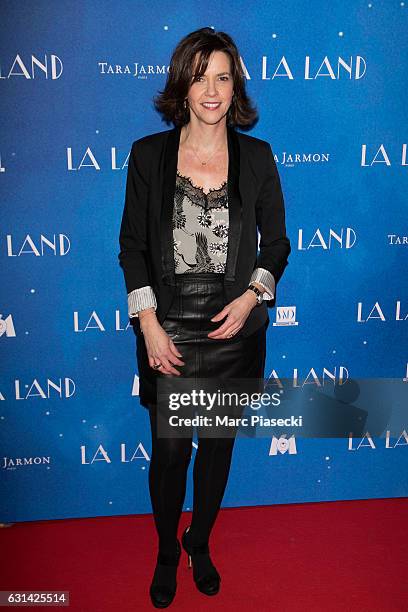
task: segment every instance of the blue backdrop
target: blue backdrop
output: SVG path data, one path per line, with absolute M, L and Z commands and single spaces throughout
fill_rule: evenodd
M 322 2 L 275 1 L 261 2 L 143 2 L 90 0 L 76 3 L 2 2 L 0 55 L 0 107 L 2 122 L 0 142 L 1 225 L 0 252 L 2 275 L 0 323 L 2 365 L 0 383 L 0 466 L 1 522 L 151 512 L 147 478 L 151 445 L 147 411 L 139 405 L 134 333 L 128 324 L 125 285 L 117 257 L 128 157 L 132 142 L 141 136 L 169 128 L 156 113 L 151 99 L 163 85 L 172 50 L 183 35 L 205 25 L 228 32 L 237 43 L 246 70 L 248 92 L 259 108 L 260 120 L 251 134 L 271 142 L 285 195 L 288 234 L 292 244 L 290 263 L 280 283 L 277 307 L 270 311 L 266 375 L 329 384 L 331 376 L 407 378 L 408 359 L 407 204 L 407 65 L 406 61 L 407 7 L 400 1 L 373 2 Z M 408 494 L 408 434 L 403 430 L 389 439 L 381 438 L 293 440 L 238 439 L 223 507 L 232 506 L 403 496 Z M 192 463 L 184 509 L 192 506 Z

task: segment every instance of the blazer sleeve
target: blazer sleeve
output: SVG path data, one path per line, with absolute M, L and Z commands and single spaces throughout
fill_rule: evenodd
M 266 148 L 264 178 L 256 204 L 256 215 L 257 225 L 260 233 L 259 252 L 256 263 L 256 268 L 262 268 L 272 273 L 276 286 L 288 264 L 288 257 L 291 251 L 290 241 L 286 234 L 284 198 L 282 192 L 280 179 L 270 144 L 266 142 Z M 272 306 L 275 300 L 268 300 L 268 305 Z
M 149 192 L 148 173 L 143 167 L 139 142 L 135 141 L 132 146 L 129 158 L 124 206 L 119 237 L 120 251 L 118 257 L 119 263 L 123 270 L 128 295 L 136 289 L 151 285 L 146 261 L 147 249 L 147 231 L 148 197 Z
M 275 280 L 272 274 L 267 270 L 263 268 L 255 268 L 252 273 L 250 280 L 250 282 L 258 282 L 266 290 L 263 294 L 263 300 L 270 300 L 274 299 L 275 295 Z

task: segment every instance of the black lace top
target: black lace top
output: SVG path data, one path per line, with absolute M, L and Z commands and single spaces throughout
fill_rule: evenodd
M 173 238 L 175 269 L 175 273 L 196 272 L 211 272 L 224 273 L 227 255 L 229 217 L 228 212 L 228 192 L 226 180 L 220 187 L 212 189 L 206 194 L 202 188 L 194 185 L 190 178 L 182 175 L 177 171 L 173 216 Z

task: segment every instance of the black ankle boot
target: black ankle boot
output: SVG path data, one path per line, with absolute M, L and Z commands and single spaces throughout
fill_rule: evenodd
M 182 545 L 188 555 L 188 566 L 190 570 L 193 565 L 193 574 L 194 580 L 199 591 L 207 595 L 214 595 L 218 593 L 220 586 L 220 582 L 221 578 L 211 560 L 209 552 L 209 547 L 207 543 L 199 546 L 192 545 L 190 527 L 187 527 L 182 536 Z
M 176 593 L 177 584 L 176 579 L 177 569 L 181 553 L 181 548 L 180 543 L 177 539 L 177 546 L 175 554 L 164 554 L 159 551 L 157 558 L 157 562 L 152 582 L 150 588 L 150 595 L 153 605 L 157 608 L 164 608 L 170 605 L 174 598 Z

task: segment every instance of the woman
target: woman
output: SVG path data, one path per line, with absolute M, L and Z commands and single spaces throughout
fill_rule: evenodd
M 291 248 L 286 233 L 284 204 L 279 177 L 269 142 L 236 132 L 235 127 L 249 127 L 258 116 L 245 91 L 245 80 L 236 46 L 227 34 L 203 28 L 188 35 L 180 41 L 172 55 L 166 85 L 156 100 L 156 107 L 168 122 L 173 122 L 173 129 L 146 136 L 133 143 L 129 163 L 125 205 L 120 234 L 120 264 L 123 268 L 128 295 L 129 316 L 136 332 L 141 404 L 149 410 L 152 438 L 152 452 L 149 473 L 149 487 L 159 543 L 157 562 L 150 590 L 151 600 L 156 607 L 167 607 L 175 596 L 177 567 L 181 551 L 177 530 L 184 500 L 192 437 L 165 437 L 158 435 L 157 381 L 195 378 L 210 379 L 214 377 L 264 379 L 266 332 L 269 321 L 267 306 L 272 307 L 276 299 L 276 286 L 284 271 Z M 234 438 L 206 437 L 198 431 L 198 447 L 194 464 L 194 501 L 191 525 L 183 533 L 182 539 L 197 588 L 207 595 L 216 595 L 220 586 L 220 576 L 210 557 L 209 538 L 219 510 L 229 474 Z M 258 255 L 258 229 L 261 236 Z

